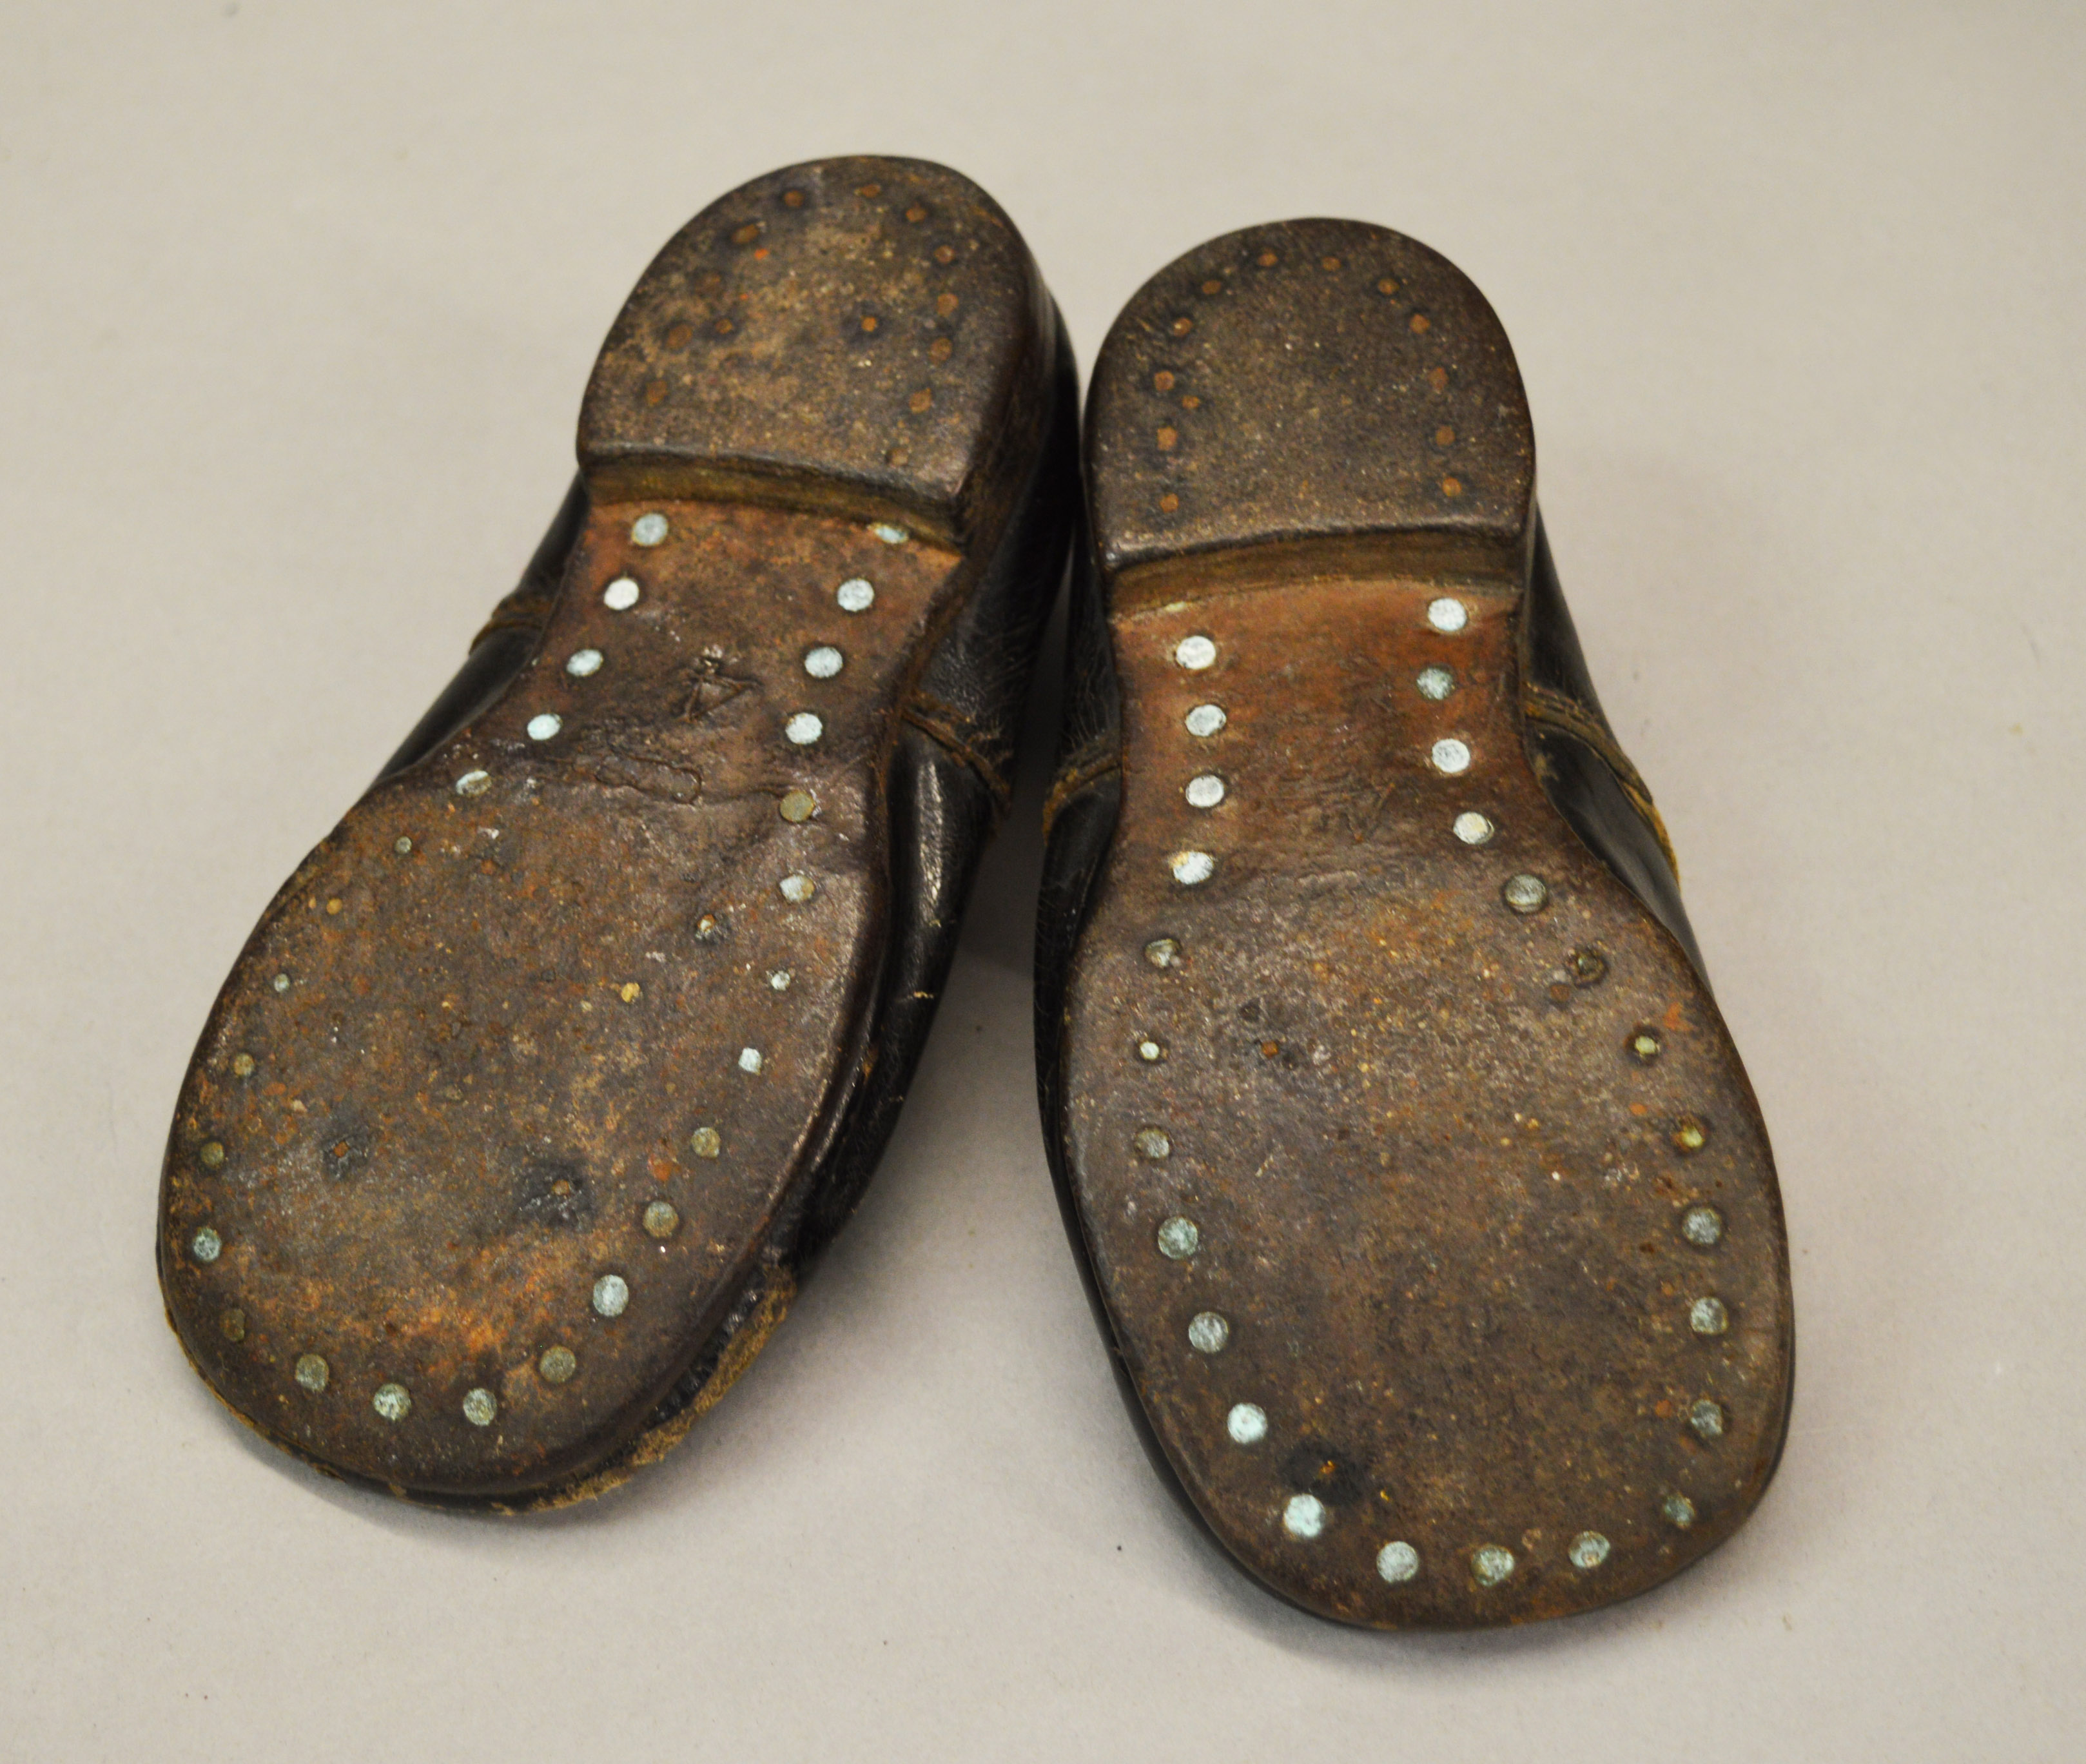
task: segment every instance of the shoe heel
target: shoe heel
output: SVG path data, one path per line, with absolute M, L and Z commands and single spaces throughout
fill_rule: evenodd
M 1447 260 L 1411 239 L 1346 222 L 1307 221 L 1233 234 L 1198 248 L 1144 285 L 1112 329 L 1090 397 L 1088 453 L 1096 533 L 1104 572 L 1139 601 L 1164 597 L 1165 579 L 1186 573 L 1207 580 L 1243 569 L 1266 577 L 1347 567 L 1468 573 L 1517 594 L 1528 555 L 1534 505 L 1534 443 L 1522 386 L 1502 327 L 1479 292 Z
M 1049 297 L 1013 225 L 973 185 L 941 167 L 901 159 L 849 158 L 795 166 L 754 181 L 710 205 L 668 243 L 643 275 L 611 329 L 590 380 L 579 425 L 581 465 L 595 501 L 690 500 L 744 501 L 902 524 L 926 539 L 961 543 L 988 513 L 979 496 L 1008 475 L 995 468 L 999 450 L 1032 431 L 1048 375 Z

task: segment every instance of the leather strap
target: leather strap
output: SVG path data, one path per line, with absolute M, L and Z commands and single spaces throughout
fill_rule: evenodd
M 472 652 L 494 635 L 504 630 L 520 629 L 533 633 L 542 630 L 548 623 L 556 606 L 556 592 L 535 593 L 517 590 L 502 599 L 468 646 Z
M 1081 751 L 1062 759 L 1045 799 L 1042 812 L 1042 828 L 1046 837 L 1057 818 L 1068 802 L 1102 778 L 1120 769 L 1120 757 L 1114 736 L 1089 743 Z
M 972 721 L 952 708 L 917 693 L 901 707 L 900 719 L 932 739 L 952 757 L 969 769 L 984 784 L 992 800 L 995 816 L 1003 812 L 1011 793 L 1011 786 L 1001 768 L 994 765 L 983 752 Z
M 1644 781 L 1599 714 L 1560 690 L 1528 681 L 1522 687 L 1522 709 L 1526 719 L 1551 726 L 1582 743 L 1599 757 L 1614 775 L 1631 805 L 1654 834 L 1677 884 L 1679 875 L 1679 864 L 1663 820 Z

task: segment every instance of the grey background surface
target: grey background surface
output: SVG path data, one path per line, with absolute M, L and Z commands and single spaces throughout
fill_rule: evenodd
M 2060 1759 L 2083 1750 L 2081 1239 L 2082 516 L 2083 15 L 2073 6 L 1193 4 L 118 5 L 0 5 L 0 587 L 6 608 L 4 839 L 0 839 L 0 1755 L 27 1759 L 270 1758 Z M 1191 1532 L 1150 1474 L 1116 1400 L 1058 1222 L 1033 1117 L 1027 1007 L 1041 752 L 988 867 L 916 1093 L 864 1208 L 756 1368 L 668 1464 L 598 1506 L 524 1523 L 431 1515 L 326 1484 L 248 1438 L 191 1376 L 162 1321 L 150 1255 L 157 1163 L 178 1079 L 215 989 L 260 908 L 418 715 L 530 552 L 571 470 L 572 426 L 594 349 L 650 254 L 713 194 L 776 164 L 855 150 L 944 159 L 998 196 L 1042 259 L 1085 361 L 1141 279 L 1206 236 L 1300 212 L 1378 219 L 1446 251 L 1488 292 L 1516 343 L 1536 416 L 1545 510 L 1597 678 L 1674 831 L 1701 939 L 1777 1143 L 1794 1254 L 1801 1351 L 1795 1425 L 1777 1484 L 1736 1541 L 1662 1591 L 1620 1609 L 1517 1634 L 1405 1639 L 1338 1630 L 1271 1602 Z

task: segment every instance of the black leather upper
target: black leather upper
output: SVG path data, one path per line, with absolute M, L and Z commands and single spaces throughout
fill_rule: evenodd
M 1645 786 L 1607 726 L 1558 578 L 1547 533 L 1538 513 L 1532 567 L 1522 618 L 1521 650 L 1526 735 L 1531 761 L 1548 797 L 1583 842 L 1628 887 L 1680 944 L 1706 989 L 1709 978 L 1680 897 L 1678 877 L 1663 828 Z
M 1055 1170 L 1061 1156 L 1056 1125 L 1062 1118 L 1062 1063 L 1059 1057 L 1064 997 L 1075 945 L 1085 916 L 1087 898 L 1109 849 L 1120 803 L 1121 706 L 1119 689 L 1096 563 L 1083 530 L 1074 555 L 1066 637 L 1066 680 L 1058 763 L 1045 811 L 1045 850 L 1039 893 L 1033 1002 L 1039 1091 L 1048 1149 Z
M 380 784 L 417 763 L 496 702 L 534 654 L 557 599 L 569 556 L 585 521 L 590 501 L 583 479 L 576 475 L 516 589 L 504 597 L 474 641 L 466 660 L 377 776 Z

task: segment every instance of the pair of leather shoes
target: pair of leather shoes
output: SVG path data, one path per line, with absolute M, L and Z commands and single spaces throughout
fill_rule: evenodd
M 1105 1336 L 1156 1459 L 1222 1545 L 1275 1592 L 1323 1615 L 1384 1628 L 1510 1622 L 1599 1604 L 1651 1586 L 1731 1533 L 1765 1487 L 1785 1433 L 1793 1361 L 1786 1251 L 1765 1130 L 1701 969 L 1657 812 L 1599 713 L 1535 513 L 1530 424 L 1507 339 L 1478 291 L 1441 257 L 1382 228 L 1322 220 L 1258 227 L 1203 245 L 1147 283 L 1113 326 L 1092 380 L 1081 488 L 1076 379 L 1060 319 L 1019 233 L 984 192 L 936 165 L 870 157 L 798 165 L 744 185 L 698 215 L 649 268 L 608 334 L 581 408 L 579 477 L 526 574 L 405 747 L 270 903 L 217 999 L 181 1091 L 161 1186 L 157 1255 L 171 1322 L 210 1387 L 265 1436 L 324 1470 L 426 1502 L 522 1510 L 588 1497 L 662 1455 L 747 1366 L 863 1190 L 920 1056 L 981 849 L 1007 802 L 1022 699 L 1077 530 L 1066 734 L 1050 803 L 1037 988 L 1040 1086 L 1052 1165 Z

